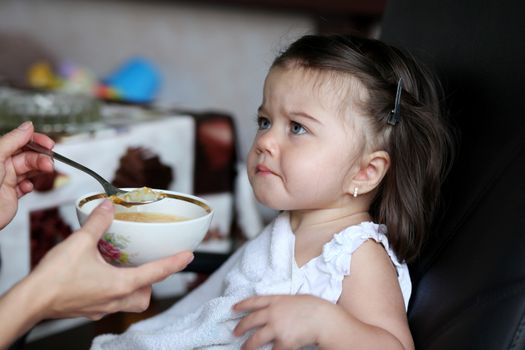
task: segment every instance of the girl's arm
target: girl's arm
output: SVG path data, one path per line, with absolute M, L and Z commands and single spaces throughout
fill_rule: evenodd
M 239 336 L 251 329 L 257 328 L 254 333 L 243 346 L 243 350 L 255 349 L 272 341 L 275 349 L 296 349 L 307 344 L 317 344 L 320 349 L 413 349 L 414 347 L 407 321 L 404 303 L 394 267 L 382 246 L 369 240 L 353 253 L 352 258 L 351 274 L 343 282 L 343 292 L 336 306 L 320 298 L 308 295 L 288 296 L 260 296 L 249 298 L 235 305 L 234 311 L 250 313 L 239 322 L 233 333 Z
M 319 345 L 321 349 L 347 349 L 356 346 L 360 349 L 374 348 L 397 349 L 413 349 L 414 345 L 407 320 L 404 302 L 397 278 L 396 270 L 383 246 L 370 239 L 354 252 L 352 256 L 351 274 L 343 280 L 343 291 L 337 305 L 345 312 L 327 311 L 326 325 L 319 333 Z

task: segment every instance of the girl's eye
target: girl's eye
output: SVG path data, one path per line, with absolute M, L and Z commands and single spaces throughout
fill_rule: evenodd
M 261 130 L 265 130 L 270 128 L 271 124 L 271 123 L 267 118 L 263 117 L 258 117 L 257 119 L 258 129 Z
M 295 134 L 296 135 L 300 135 L 306 133 L 306 129 L 300 124 L 296 122 L 291 122 L 291 127 L 290 129 L 291 133 Z

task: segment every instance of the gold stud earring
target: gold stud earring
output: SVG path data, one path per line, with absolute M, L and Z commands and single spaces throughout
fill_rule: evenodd
M 354 198 L 358 196 L 358 187 L 355 187 L 354 189 L 353 196 Z

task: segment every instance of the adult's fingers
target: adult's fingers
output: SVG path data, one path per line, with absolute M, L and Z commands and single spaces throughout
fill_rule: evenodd
M 81 230 L 88 233 L 94 237 L 98 241 L 102 237 L 105 232 L 110 226 L 113 219 L 114 212 L 113 203 L 109 200 L 105 200 L 94 209 L 87 220 L 84 224 Z
M 34 128 L 32 122 L 25 122 L 17 128 L 7 133 L 0 138 L 0 162 L 2 162 L 13 155 L 27 143 L 31 138 L 33 134 Z
M 132 281 L 133 287 L 138 288 L 145 286 L 147 286 L 160 281 L 164 279 L 170 275 L 180 271 L 186 267 L 193 259 L 193 253 L 188 251 L 184 251 L 173 256 L 147 263 L 135 268 L 127 269 L 126 271 L 129 275 L 129 277 Z
M 46 148 L 51 149 L 54 147 L 55 143 L 51 138 L 44 134 L 39 133 L 35 132 L 33 135 L 32 140 L 42 146 Z
M 23 172 L 24 168 L 17 168 L 17 166 L 26 166 L 26 168 L 34 169 L 38 169 L 44 171 L 52 171 L 54 167 L 52 158 L 46 155 L 34 152 L 24 152 L 22 156 L 14 157 L 15 167 L 18 173 Z M 54 147 L 55 143 L 51 138 L 44 134 L 34 132 L 32 136 L 32 141 L 48 149 L 52 149 Z M 20 158 L 21 160 L 16 159 Z
M 21 175 L 33 170 L 38 170 L 47 172 L 51 172 L 54 169 L 53 162 L 50 157 L 45 155 L 32 152 L 24 152 L 16 155 L 12 157 L 13 163 L 14 168 L 17 175 Z
M 81 314 L 85 315 L 90 314 L 110 314 L 121 311 L 126 312 L 143 312 L 148 308 L 150 303 L 152 290 L 151 286 L 147 286 L 133 291 L 126 290 L 122 294 L 116 295 L 101 303 L 96 305 L 91 304 L 86 306 L 85 310 L 79 310 Z
M 119 300 L 118 304 L 108 309 L 111 313 L 119 311 L 130 312 L 142 312 L 146 310 L 149 306 L 151 298 L 151 294 L 152 290 L 151 286 L 147 286 L 139 289 L 130 295 L 123 299 Z
M 17 197 L 20 198 L 33 190 L 34 186 L 32 182 L 26 179 L 24 179 L 18 183 L 17 188 L 16 186 Z

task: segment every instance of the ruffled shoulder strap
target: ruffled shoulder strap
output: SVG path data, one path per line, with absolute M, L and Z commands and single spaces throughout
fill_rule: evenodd
M 400 263 L 394 252 L 390 247 L 386 234 L 386 226 L 370 222 L 363 222 L 359 224 L 349 227 L 333 236 L 332 240 L 324 245 L 322 254 L 312 261 L 312 265 L 305 268 L 314 270 L 321 272 L 318 274 L 313 273 L 308 275 L 307 279 L 310 286 L 317 286 L 312 288 L 316 290 L 315 294 L 335 303 L 338 299 L 342 291 L 342 282 L 344 277 L 350 274 L 352 254 L 365 242 L 370 239 L 382 244 L 389 256 L 397 271 L 397 276 L 403 296 L 405 304 L 405 310 L 408 306 L 408 302 L 411 294 L 411 282 L 408 268 L 405 263 Z
M 322 260 L 336 270 L 335 272 L 346 276 L 350 274 L 351 259 L 353 252 L 357 249 L 366 241 L 372 239 L 383 245 L 394 265 L 398 270 L 401 266 L 394 252 L 390 249 L 388 240 L 386 234 L 386 226 L 370 222 L 364 222 L 347 228 L 334 236 L 332 240 L 323 246 Z

